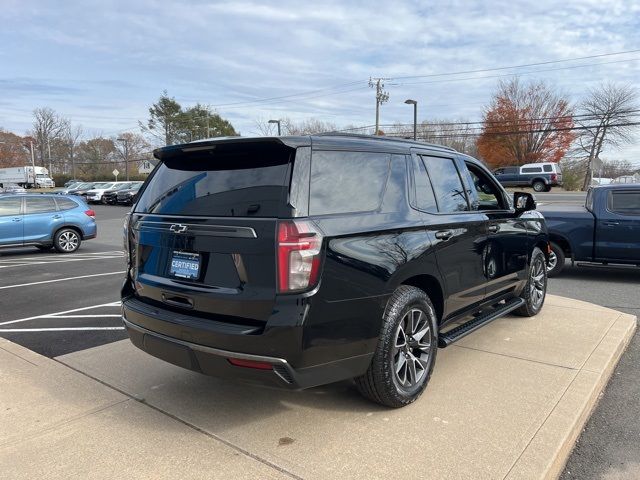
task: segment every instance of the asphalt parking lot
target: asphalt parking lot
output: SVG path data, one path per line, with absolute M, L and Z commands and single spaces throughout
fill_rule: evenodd
M 61 255 L 54 252 L 41 252 L 34 248 L 7 250 L 0 253 L 0 335 L 12 341 L 46 356 L 52 357 L 127 338 L 119 316 L 119 290 L 124 272 L 124 262 L 121 236 L 123 219 L 128 209 L 123 207 L 104 207 L 95 205 L 99 227 L 98 238 L 83 243 L 77 254 Z
M 128 208 L 96 205 L 95 209 L 99 227 L 97 239 L 85 242 L 77 253 L 66 256 L 28 248 L 0 252 L 0 336 L 52 358 L 127 338 L 119 317 L 119 290 L 124 272 L 121 227 Z M 615 372 L 569 461 L 562 478 L 602 478 L 620 466 L 634 464 L 640 456 L 640 421 L 636 413 L 640 410 L 640 384 L 637 380 L 637 366 L 640 361 L 640 341 L 637 333 Z M 640 270 L 567 266 L 561 277 L 549 281 L 549 293 L 587 301 L 635 315 L 640 315 Z M 536 195 L 540 204 L 556 203 L 579 204 L 585 199 L 583 193 L 552 193 Z

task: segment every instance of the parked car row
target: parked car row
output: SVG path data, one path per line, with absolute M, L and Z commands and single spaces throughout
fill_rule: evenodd
M 143 182 L 139 181 L 120 181 L 118 182 L 80 182 L 70 183 L 55 193 L 66 195 L 74 195 L 82 197 L 89 203 L 99 203 L 113 205 L 131 205 L 137 197 L 137 193 Z

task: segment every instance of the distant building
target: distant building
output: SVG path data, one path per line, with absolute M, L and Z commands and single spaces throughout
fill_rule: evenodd
M 152 160 L 146 159 L 139 162 L 138 163 L 138 170 L 139 174 L 146 175 L 150 174 L 153 170 L 154 169 L 156 164 L 156 160 Z

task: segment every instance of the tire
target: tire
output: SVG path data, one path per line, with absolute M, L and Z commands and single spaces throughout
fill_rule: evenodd
M 528 317 L 535 316 L 542 309 L 546 295 L 547 285 L 547 265 L 545 255 L 539 248 L 535 247 L 532 253 L 528 273 L 528 280 L 520 297 L 526 302 L 514 312 L 515 314 Z
M 389 300 L 384 315 L 378 344 L 370 365 L 366 373 L 362 376 L 355 379 L 356 386 L 362 395 L 372 401 L 385 406 L 396 408 L 406 406 L 419 398 L 428 384 L 435 362 L 438 347 L 437 320 L 434 307 L 426 293 L 415 287 L 402 285 L 398 287 Z M 416 333 L 423 334 L 418 339 Z
M 54 239 L 54 246 L 57 252 L 66 254 L 75 252 L 80 246 L 81 242 L 80 234 L 76 230 L 69 228 L 64 228 L 55 233 Z
M 560 246 L 553 242 L 550 243 L 551 248 L 551 252 L 549 258 L 547 266 L 547 277 L 553 277 L 558 275 L 563 270 L 565 263 L 565 255 L 563 250 Z
M 546 192 L 550 192 L 552 189 L 552 187 L 548 185 L 548 187 L 547 185 L 544 191 Z
M 540 192 L 544 192 L 546 188 L 546 185 L 541 181 L 535 181 L 534 183 L 533 181 L 532 187 L 534 191 L 540 193 Z

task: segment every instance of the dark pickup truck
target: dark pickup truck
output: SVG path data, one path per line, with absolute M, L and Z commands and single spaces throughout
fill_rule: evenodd
M 573 262 L 588 262 L 602 264 L 640 265 L 640 184 L 595 186 L 589 189 L 584 206 L 548 206 L 540 208 L 547 222 L 552 251 L 549 258 L 548 276 L 558 275 L 563 268 L 567 257 Z

